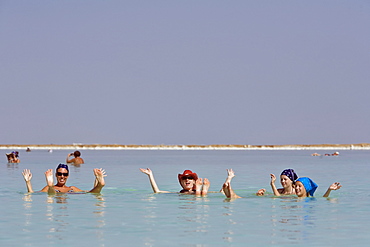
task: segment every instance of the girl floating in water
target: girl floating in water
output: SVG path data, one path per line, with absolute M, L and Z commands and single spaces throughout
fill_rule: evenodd
M 40 192 L 48 192 L 49 194 L 53 194 L 61 192 L 62 193 L 88 192 L 93 193 L 99 193 L 105 185 L 105 181 L 104 179 L 105 175 L 105 171 L 102 169 L 96 169 L 92 170 L 94 171 L 95 179 L 94 188 L 89 191 L 85 191 L 78 188 L 74 186 L 67 186 L 66 183 L 69 176 L 69 172 L 68 165 L 63 164 L 59 164 L 56 170 L 56 175 L 57 182 L 54 186 L 53 181 L 53 173 L 51 168 L 45 172 L 45 176 L 47 184 Z M 31 184 L 32 174 L 29 169 L 25 169 L 22 173 L 29 193 L 34 192 Z
M 182 174 L 178 174 L 178 179 L 182 189 L 179 193 L 190 194 L 200 195 L 203 196 L 207 195 L 210 184 L 209 180 L 207 178 L 201 179 L 203 178 L 198 178 L 197 174 L 192 172 L 191 170 L 185 170 Z M 146 169 L 140 168 L 140 171 L 148 175 L 150 183 L 152 187 L 154 193 L 171 193 L 167 191 L 161 191 L 158 187 L 154 178 L 153 172 L 148 168 Z
M 296 194 L 297 196 L 302 198 L 306 197 L 313 196 L 318 186 L 313 180 L 307 177 L 301 177 L 296 181 L 295 188 Z M 323 197 L 327 197 L 329 196 L 331 191 L 340 189 L 342 186 L 337 182 L 336 182 L 329 186 L 329 187 Z
M 294 184 L 295 182 L 298 178 L 297 174 L 295 173 L 293 169 L 286 169 L 284 170 L 283 170 L 280 176 L 280 182 L 283 188 L 281 188 L 277 189 L 275 185 L 276 177 L 274 174 L 270 174 L 271 178 L 271 180 L 270 184 L 273 192 L 275 196 L 288 195 L 294 195 L 295 193 Z M 265 189 L 261 189 L 255 194 L 259 196 L 265 195 L 263 194 L 267 191 Z

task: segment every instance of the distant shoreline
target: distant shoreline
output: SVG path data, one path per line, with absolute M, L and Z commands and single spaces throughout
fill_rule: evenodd
M 79 149 L 80 150 L 370 150 L 370 143 L 352 144 L 329 144 L 285 145 L 221 145 L 217 144 L 213 145 L 131 145 L 109 144 L 75 144 L 31 144 L 27 145 L 11 144 L 0 144 L 0 149 L 26 150 L 28 148 L 31 150 L 66 150 L 70 149 L 75 150 Z

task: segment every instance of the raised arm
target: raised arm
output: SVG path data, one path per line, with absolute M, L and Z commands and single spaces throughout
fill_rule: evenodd
M 168 193 L 168 191 L 163 191 L 159 190 L 159 189 L 154 178 L 153 172 L 148 168 L 146 169 L 140 168 L 140 171 L 145 174 L 148 175 L 150 183 L 154 193 Z
M 329 187 L 325 194 L 324 193 L 323 197 L 327 197 L 329 196 L 331 191 L 333 190 L 337 190 L 341 188 L 342 186 L 341 187 L 340 183 L 336 182 L 331 185 Z
M 32 176 L 32 174 L 29 169 L 24 169 L 24 172 L 23 170 L 22 174 L 26 183 L 26 186 L 29 193 L 33 193 L 34 192 L 32 186 L 31 182 Z
M 69 153 L 67 156 L 66 161 L 66 163 L 73 163 L 74 161 L 74 157 L 73 159 L 69 159 L 71 158 L 69 157 L 73 155 L 73 153 Z
M 94 171 L 95 179 L 94 188 L 88 192 L 93 193 L 100 193 L 102 189 L 105 185 L 105 182 L 104 177 L 107 176 L 104 169 L 100 169 L 96 168 L 92 171 Z
M 271 178 L 270 184 L 273 192 L 275 196 L 279 196 L 281 195 L 276 187 L 275 183 L 276 179 L 276 176 L 274 174 L 270 174 Z
M 47 192 L 49 194 L 54 194 L 56 193 L 54 188 L 53 179 L 53 173 L 52 169 L 48 169 L 45 173 L 46 183 L 48 184 L 40 191 L 45 192 Z

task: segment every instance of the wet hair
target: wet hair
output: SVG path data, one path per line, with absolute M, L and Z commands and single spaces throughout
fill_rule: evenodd
M 58 169 L 63 168 L 65 168 L 69 173 L 69 170 L 68 165 L 60 163 L 57 167 L 56 170 L 57 173 Z
M 80 155 L 82 154 L 78 151 L 76 151 L 72 154 L 76 157 L 82 156 Z

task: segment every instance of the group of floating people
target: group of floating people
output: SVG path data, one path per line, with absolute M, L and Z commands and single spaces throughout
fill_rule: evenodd
M 74 186 L 66 186 L 69 175 L 69 168 L 67 164 L 78 165 L 84 164 L 84 160 L 80 157 L 81 155 L 80 151 L 76 151 L 67 155 L 66 164 L 59 164 L 55 171 L 56 182 L 54 185 L 53 170 L 49 169 L 45 172 L 46 186 L 38 192 L 47 192 L 48 194 L 63 193 L 76 193 L 80 192 L 91 193 L 100 193 L 105 184 L 106 173 L 104 169 L 100 168 L 93 169 L 95 180 L 92 190 L 82 190 Z M 274 196 L 280 196 L 295 195 L 301 198 L 309 197 L 313 197 L 318 185 L 311 179 L 307 177 L 299 177 L 293 169 L 284 169 L 280 175 L 280 181 L 282 188 L 277 188 L 275 184 L 277 178 L 274 174 L 270 174 L 271 179 L 270 184 Z M 178 193 L 185 194 L 193 194 L 197 196 L 205 196 L 209 193 L 210 181 L 206 178 L 199 178 L 198 175 L 190 170 L 185 170 L 182 174 L 178 174 L 178 179 L 179 183 L 182 188 Z M 231 185 L 231 181 L 235 176 L 233 169 L 227 169 L 227 177 L 219 192 L 223 193 L 226 197 L 231 199 L 242 198 L 236 194 Z M 148 176 L 150 184 L 154 193 L 170 193 L 172 192 L 160 190 L 155 180 L 152 170 L 148 168 L 140 168 L 140 171 Z M 22 173 L 29 193 L 33 193 L 34 191 L 31 184 L 32 174 L 29 169 L 25 169 Z M 331 191 L 341 189 L 341 183 L 335 182 L 328 187 L 323 197 L 328 197 Z M 257 197 L 266 195 L 266 189 L 261 189 L 256 192 Z
M 275 184 L 276 178 L 275 174 L 270 174 L 271 178 L 271 182 L 270 183 L 274 196 L 292 195 L 296 195 L 301 198 L 308 197 L 312 197 L 318 186 L 313 180 L 307 177 L 301 177 L 299 178 L 293 169 L 284 169 L 280 176 L 280 181 L 283 188 L 277 189 Z M 192 194 L 203 196 L 207 195 L 210 184 L 209 180 L 206 178 L 198 178 L 198 175 L 190 170 L 185 170 L 182 174 L 178 174 L 178 178 L 182 189 L 179 193 Z M 233 169 L 227 169 L 227 178 L 220 191 L 225 194 L 226 197 L 231 199 L 242 198 L 234 192 L 231 186 L 231 181 L 235 176 Z M 154 193 L 169 193 L 169 191 L 163 191 L 159 189 L 154 178 L 153 172 L 148 168 L 144 169 L 140 167 L 140 171 L 147 175 L 148 175 L 150 183 Z M 340 183 L 336 182 L 329 186 L 323 197 L 328 197 L 331 191 L 340 189 L 341 187 Z M 266 189 L 259 189 L 256 194 L 258 196 L 262 196 L 266 194 Z
M 326 153 L 322 156 L 339 156 L 339 152 L 334 152 L 333 154 Z M 318 153 L 315 153 L 311 154 L 311 156 L 320 156 L 322 155 Z

